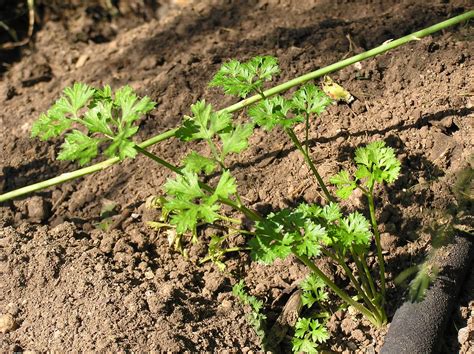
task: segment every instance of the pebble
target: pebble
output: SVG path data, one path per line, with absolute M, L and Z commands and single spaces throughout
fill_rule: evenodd
M 16 325 L 15 321 L 12 315 L 10 314 L 4 314 L 0 316 L 0 333 L 2 333 L 4 334 L 9 332 L 15 329 Z
M 154 274 L 153 271 L 148 271 L 144 273 L 145 278 L 148 280 L 150 280 L 154 278 Z
M 46 203 L 43 198 L 38 196 L 34 196 L 28 200 L 27 205 L 28 217 L 29 217 L 31 221 L 40 223 L 41 222 L 45 221 L 48 217 L 49 211 Z

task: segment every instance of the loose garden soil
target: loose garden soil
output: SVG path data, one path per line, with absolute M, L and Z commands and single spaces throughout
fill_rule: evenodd
M 187 351 L 259 351 L 259 340 L 246 320 L 246 310 L 231 294 L 232 285 L 243 277 L 251 294 L 263 300 L 270 325 L 285 305 L 285 291 L 307 274 L 304 266 L 291 257 L 268 267 L 254 263 L 246 252 L 228 255 L 224 273 L 211 263 L 197 264 L 207 251 L 206 245 L 212 230 L 202 230 L 201 243 L 188 246 L 188 259 L 170 249 L 165 234 L 151 229 L 143 223 L 157 216 L 145 207 L 146 198 L 160 193 L 162 185 L 171 173 L 140 156 L 100 172 L 0 205 L 0 314 L 9 314 L 15 325 L 0 336 L 0 351 L 141 351 L 146 350 Z M 141 122 L 140 141 L 175 127 L 194 101 L 203 97 L 219 109 L 237 101 L 206 85 L 221 64 L 231 58 L 246 60 L 256 55 L 278 56 L 282 73 L 275 83 L 284 81 L 467 11 L 470 1 L 310 1 L 274 0 L 142 2 L 137 0 L 113 2 L 121 13 L 116 15 L 100 1 L 73 1 L 61 2 L 38 1 L 38 24 L 32 41 L 25 49 L 1 52 L 0 108 L 0 194 L 77 168 L 76 164 L 54 161 L 61 141 L 43 142 L 28 137 L 31 123 L 56 100 L 62 89 L 78 80 L 96 86 L 108 84 L 115 88 L 128 84 L 158 103 L 158 107 Z M 311 154 L 325 180 L 349 164 L 356 147 L 379 138 L 394 148 L 404 167 L 398 182 L 377 191 L 377 204 L 389 279 L 388 312 L 390 317 L 403 300 L 406 288 L 394 285 L 393 278 L 404 269 L 423 260 L 430 249 L 431 236 L 425 230 L 432 221 L 460 211 L 453 192 L 461 170 L 472 167 L 474 92 L 473 48 L 474 30 L 468 25 L 457 26 L 334 73 L 331 77 L 351 92 L 356 100 L 350 104 L 332 105 L 313 126 Z M 317 187 L 302 158 L 282 131 L 265 132 L 258 129 L 251 139 L 251 148 L 237 157 L 231 169 L 239 181 L 240 192 L 249 206 L 265 213 L 290 206 L 300 201 L 322 202 Z M 336 352 L 379 352 L 386 330 L 377 330 L 352 311 L 338 310 L 335 302 L 329 325 L 332 337 L 326 348 Z M 474 303 L 471 279 L 448 329 L 442 352 L 474 351 Z M 151 148 L 154 153 L 176 163 L 188 152 L 184 144 L 172 138 Z M 110 202 L 116 205 L 110 231 L 99 229 L 101 208 Z M 353 198 L 344 205 L 366 211 L 363 199 Z M 245 245 L 246 239 L 242 235 L 230 240 L 230 245 Z M 334 275 L 332 264 L 322 264 L 323 268 Z M 291 350 L 287 340 L 280 350 Z M 195 149 L 205 150 L 205 145 L 196 144 Z M 237 119 L 246 119 L 241 111 Z

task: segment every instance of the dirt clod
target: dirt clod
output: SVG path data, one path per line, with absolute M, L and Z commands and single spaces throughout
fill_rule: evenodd
M 0 333 L 2 333 L 4 334 L 9 332 L 15 329 L 16 327 L 16 323 L 13 316 L 10 314 L 3 314 L 1 315 L 0 316 Z

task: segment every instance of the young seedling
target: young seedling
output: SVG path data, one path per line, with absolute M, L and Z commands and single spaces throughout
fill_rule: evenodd
M 375 237 L 375 241 L 380 272 L 382 299 L 384 302 L 386 289 L 385 274 L 385 268 L 380 240 L 380 235 L 375 213 L 374 190 L 376 184 L 391 183 L 397 179 L 400 173 L 401 165 L 397 159 L 393 149 L 385 145 L 384 141 L 376 141 L 366 146 L 357 149 L 355 155 L 355 160 L 357 169 L 352 177 L 349 172 L 345 170 L 341 171 L 335 176 L 330 179 L 331 183 L 337 186 L 338 189 L 336 193 L 340 198 L 345 199 L 349 197 L 355 189 L 360 189 L 367 198 L 369 206 L 370 217 Z M 362 259 L 362 265 L 367 264 Z
M 248 112 L 254 123 L 269 131 L 279 125 L 287 134 L 298 150 L 303 154 L 305 161 L 310 168 L 328 201 L 334 201 L 316 168 L 309 154 L 309 133 L 311 118 L 322 113 L 332 100 L 313 84 L 306 84 L 296 92 L 290 101 L 278 95 L 267 99 L 264 93 L 264 82 L 271 80 L 273 76 L 279 73 L 278 62 L 276 58 L 269 56 L 254 58 L 244 63 L 234 60 L 224 64 L 209 85 L 222 87 L 225 93 L 245 98 L 249 93 L 257 93 L 262 97 L 262 101 L 250 107 Z M 305 141 L 302 145 L 292 127 L 299 122 L 305 122 Z
M 326 326 L 326 324 L 329 314 L 323 312 L 318 314 L 318 316 L 304 317 L 299 318 L 295 326 L 295 332 L 292 341 L 292 348 L 293 352 L 318 353 L 319 346 L 330 338 Z M 326 285 L 322 279 L 313 274 L 311 274 L 299 285 L 303 292 L 301 296 L 302 304 L 306 307 L 310 309 L 316 304 L 323 305 L 328 299 L 328 294 L 326 291 Z
M 266 316 L 262 312 L 263 306 L 263 302 L 255 297 L 247 293 L 245 289 L 245 284 L 243 280 L 239 280 L 241 281 L 237 283 L 233 286 L 232 293 L 245 305 L 251 307 L 251 311 L 248 315 L 248 320 L 251 325 L 254 329 L 256 334 L 260 338 L 262 350 L 266 352 L 267 345 L 266 334 L 265 330 L 266 326 Z

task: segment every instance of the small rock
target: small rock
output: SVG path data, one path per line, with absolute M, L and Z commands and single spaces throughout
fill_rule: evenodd
M 355 329 L 352 333 L 352 338 L 360 342 L 363 342 L 366 338 L 363 332 L 359 329 Z
M 357 325 L 350 317 L 347 317 L 342 321 L 341 326 L 342 332 L 348 335 L 350 335 L 352 332 L 357 326 Z
M 360 114 L 366 112 L 366 106 L 358 100 L 353 103 L 351 108 L 356 114 Z
M 40 223 L 44 221 L 48 218 L 49 212 L 49 210 L 47 204 L 42 197 L 37 196 L 33 196 L 35 197 L 30 198 L 27 203 L 28 217 L 29 217 L 31 221 Z
M 16 328 L 16 324 L 14 319 L 12 315 L 10 314 L 4 314 L 0 316 L 0 333 L 2 333 L 4 334 L 9 332 L 15 329 Z
M 145 278 L 148 280 L 150 280 L 154 278 L 154 273 L 152 271 L 148 271 L 144 273 Z

